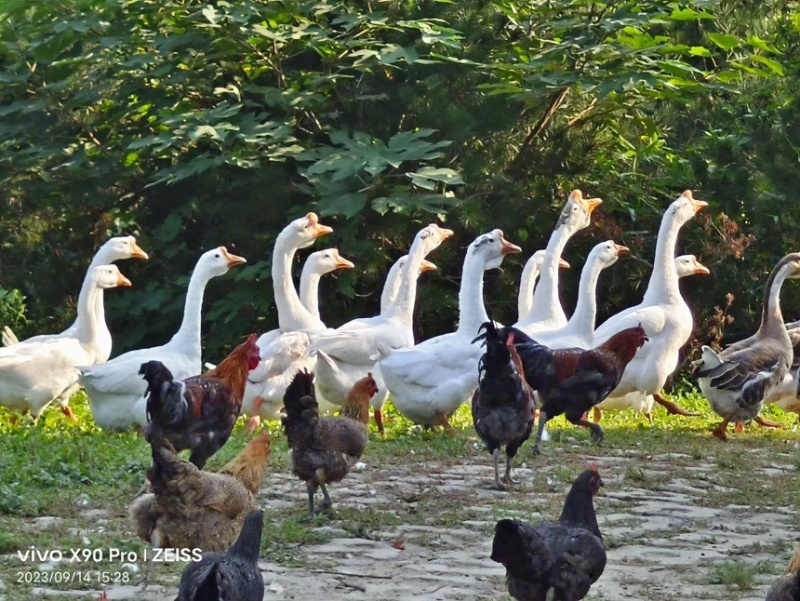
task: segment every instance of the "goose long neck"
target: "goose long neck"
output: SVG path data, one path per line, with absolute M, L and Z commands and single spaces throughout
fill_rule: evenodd
M 196 267 L 190 279 L 185 300 L 183 317 L 180 327 L 170 342 L 178 345 L 187 352 L 193 352 L 198 358 L 201 354 L 201 314 L 205 288 L 210 278 L 207 274 L 200 271 Z
M 277 308 L 279 329 L 286 331 L 301 329 L 323 329 L 325 325 L 307 309 L 303 305 L 294 286 L 291 271 L 291 265 L 297 249 L 279 237 L 275 244 L 271 271 L 273 280 L 274 300 Z
M 559 261 L 567 242 L 573 233 L 570 227 L 563 225 L 552 233 L 548 243 L 539 281 L 532 303 L 529 319 L 539 321 L 553 318 L 557 318 L 566 322 L 566 317 L 561 304 L 558 293 L 559 277 Z
M 596 288 L 600 273 L 603 268 L 602 262 L 595 257 L 591 257 L 589 262 L 585 265 L 582 271 L 579 286 L 578 297 L 575 310 L 568 323 L 570 327 L 579 331 L 589 333 L 594 330 L 597 309 L 596 298 Z
M 83 284 L 84 287 L 90 285 L 92 270 L 98 266 L 113 263 L 117 256 L 104 244 L 97 252 L 93 258 L 87 270 Z M 104 304 L 104 289 L 97 287 L 96 295 L 94 296 L 93 309 L 96 321 L 96 325 L 99 331 L 105 330 L 108 334 L 108 339 L 110 336 L 105 319 Z
M 672 300 L 680 298 L 680 293 L 675 261 L 675 255 L 678 235 L 681 225 L 671 212 L 662 219 L 657 240 L 653 268 L 643 302 L 648 303 L 654 303 L 664 300 Z
M 526 264 L 521 275 L 518 296 L 518 320 L 522 321 L 527 318 L 531 310 L 536 282 L 540 274 L 540 269 L 536 259 L 532 257 Z
M 421 266 L 425 256 L 425 252 L 422 243 L 421 239 L 415 241 L 410 250 L 400 283 L 400 287 L 394 302 L 387 311 L 387 317 L 397 317 L 406 325 L 412 325 L 414 307 L 416 298 L 417 284 Z
M 93 309 L 96 304 L 98 295 L 101 294 L 101 288 L 89 278 L 84 283 L 79 294 L 77 306 L 77 317 L 76 321 L 77 329 L 77 340 L 84 346 L 95 344 L 98 330 L 96 314 Z
M 399 287 L 401 283 L 400 271 L 401 267 L 400 264 L 396 262 L 390 270 L 387 276 L 382 292 L 380 304 L 380 314 L 382 315 L 386 314 L 397 296 Z
M 485 268 L 485 263 L 479 255 L 469 248 L 465 259 L 462 271 L 462 278 L 459 293 L 459 323 L 457 332 L 472 338 L 476 335 L 481 324 L 489 320 L 485 307 L 483 292 L 483 279 Z
M 319 285 L 321 278 L 321 274 L 311 269 L 303 269 L 300 281 L 300 293 L 299 297 L 302 304 L 308 311 L 311 315 L 320 320 L 319 301 Z
M 768 279 L 765 288 L 761 322 L 759 332 L 786 331 L 780 305 L 780 292 L 783 284 L 787 278 L 788 272 L 787 267 L 783 266 L 781 268 L 773 270 Z

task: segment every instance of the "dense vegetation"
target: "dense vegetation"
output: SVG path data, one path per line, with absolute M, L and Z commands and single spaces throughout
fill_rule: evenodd
M 600 317 L 638 301 L 648 276 L 658 223 L 664 207 L 686 187 L 711 206 L 684 230 L 681 246 L 712 268 L 712 279 L 685 283 L 705 340 L 728 291 L 735 293 L 727 334 L 737 337 L 753 330 L 766 274 L 781 255 L 795 249 L 800 131 L 800 22 L 795 2 L 552 0 L 532 3 L 514 0 L 316 1 L 77 0 L 72 2 L 5 1 L 0 10 L 0 318 L 23 334 L 58 330 L 71 320 L 78 288 L 93 250 L 110 235 L 134 232 L 152 260 L 122 265 L 135 288 L 109 294 L 108 310 L 116 351 L 169 338 L 181 316 L 184 286 L 199 253 L 220 243 L 249 259 L 248 265 L 212 282 L 206 303 L 206 343 L 211 356 L 249 331 L 267 329 L 276 323 L 269 272 L 272 242 L 287 220 L 315 209 L 336 232 L 322 243 L 336 246 L 360 268 L 323 283 L 324 314 L 329 324 L 376 311 L 380 287 L 390 262 L 404 252 L 420 225 L 439 219 L 458 234 L 432 256 L 441 272 L 425 276 L 418 314 L 418 336 L 425 337 L 453 327 L 462 252 L 474 235 L 498 226 L 529 253 L 544 247 L 562 203 L 573 187 L 605 199 L 593 226 L 570 243 L 564 257 L 578 267 L 594 243 L 611 237 L 634 252 L 602 276 Z M 510 259 L 501 273 L 488 276 L 487 297 L 495 317 L 511 321 L 521 260 Z M 579 269 L 565 275 L 564 303 L 573 304 Z M 789 285 L 784 295 L 787 308 L 797 303 L 800 292 Z

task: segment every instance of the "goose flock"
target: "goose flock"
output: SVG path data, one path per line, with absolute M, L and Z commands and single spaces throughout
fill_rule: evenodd
M 484 271 L 500 267 L 506 255 L 522 253 L 498 228 L 478 236 L 467 248 L 460 281 L 458 327 L 452 332 L 416 343 L 412 323 L 420 274 L 437 269 L 427 258 L 454 233 L 433 223 L 418 231 L 407 253 L 390 268 L 382 291 L 380 313 L 331 327 L 320 316 L 318 286 L 322 275 L 356 266 L 333 248 L 312 253 L 304 264 L 298 293 L 290 272 L 296 253 L 333 231 L 312 212 L 287 224 L 275 241 L 271 271 L 278 326 L 257 338 L 261 362 L 249 375 L 241 412 L 251 417 L 250 429 L 261 419 L 273 419 L 281 412 L 285 389 L 299 369 L 314 370 L 321 410 L 335 411 L 356 381 L 371 372 L 380 391 L 371 401 L 378 430 L 383 433 L 383 407 L 389 396 L 399 412 L 415 423 L 454 432 L 448 419 L 477 389 L 481 347 L 474 340 L 480 325 L 489 320 L 483 294 Z M 603 202 L 575 190 L 569 195 L 545 249 L 535 252 L 526 263 L 519 283 L 517 328 L 550 349 L 595 348 L 621 330 L 642 324 L 648 339 L 625 370 L 616 389 L 594 411 L 598 421 L 603 410 L 633 409 L 651 418 L 656 402 L 672 413 L 695 416 L 662 397 L 661 390 L 679 363 L 679 353 L 693 332 L 693 316 L 678 287 L 679 278 L 710 273 L 693 255 L 675 256 L 679 231 L 707 204 L 685 191 L 667 208 L 660 225 L 651 275 L 642 301 L 597 325 L 597 283 L 602 271 L 614 265 L 629 249 L 609 239 L 592 248 L 582 269 L 575 312 L 568 318 L 559 299 L 559 271 L 570 266 L 561 256 L 572 235 L 589 226 L 592 214 Z M 36 336 L 19 342 L 9 327 L 4 328 L 0 353 L 0 405 L 37 419 L 53 403 L 74 420 L 68 400 L 81 386 L 86 390 L 94 420 L 101 428 L 119 430 L 142 427 L 147 423 L 144 381 L 138 373 L 143 361 L 160 360 L 178 380 L 201 373 L 201 317 L 205 284 L 247 261 L 221 246 L 201 254 L 188 284 L 182 321 L 175 335 L 162 346 L 128 351 L 111 359 L 112 338 L 105 321 L 103 294 L 106 289 L 132 285 L 113 263 L 127 259 L 149 259 L 132 236 L 111 238 L 100 248 L 88 268 L 79 296 L 76 321 L 62 333 Z M 693 368 L 698 385 L 721 421 L 712 434 L 724 441 L 731 421 L 738 431 L 751 419 L 766 427 L 778 425 L 758 416 L 764 405 L 773 402 L 784 410 L 800 414 L 799 376 L 800 322 L 784 324 L 780 308 L 780 290 L 785 279 L 800 277 L 800 253 L 784 256 L 767 279 L 761 323 L 755 334 L 718 352 L 706 346 Z

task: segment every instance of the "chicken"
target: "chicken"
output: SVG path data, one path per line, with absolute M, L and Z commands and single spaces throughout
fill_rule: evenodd
M 262 575 L 258 567 L 258 560 L 263 523 L 263 511 L 254 509 L 248 513 L 239 536 L 227 552 L 221 553 L 212 552 L 204 554 L 202 558 L 189 564 L 183 572 L 176 601 L 215 601 L 221 599 L 228 601 L 262 601 L 264 594 L 264 584 Z
M 216 367 L 205 374 L 179 381 L 174 380 L 169 370 L 160 361 L 152 361 L 142 364 L 139 373 L 148 382 L 146 391 L 148 424 L 146 431 L 147 439 L 151 442 L 165 437 L 178 451 L 191 449 L 189 460 L 200 469 L 227 442 L 240 411 L 248 372 L 256 367 L 259 361 L 259 349 L 255 342 L 257 335 L 251 334 L 247 340 L 238 346 Z
M 503 333 L 514 332 L 514 344 L 524 366 L 524 378 L 539 397 L 541 404 L 537 435 L 533 450 L 537 454 L 541 452 L 539 446 L 543 430 L 547 420 L 564 413 L 571 423 L 589 428 L 595 441 L 600 442 L 604 435 L 603 430 L 598 424 L 589 422 L 584 414 L 590 409 L 604 400 L 617 386 L 626 367 L 638 351 L 648 340 L 641 324 L 636 327 L 624 329 L 613 336 L 600 346 L 591 350 L 575 349 L 564 349 L 552 350 L 536 342 L 516 328 L 504 328 Z
M 162 439 L 152 444 L 153 466 L 147 471 L 153 492 L 142 495 L 133 502 L 129 512 L 139 537 L 158 548 L 198 548 L 204 551 L 225 551 L 237 537 L 247 514 L 252 508 L 264 474 L 270 449 L 270 438 L 266 431 L 251 440 L 237 456 L 215 473 L 202 471 L 192 464 L 180 458 L 168 442 Z
M 480 438 L 486 443 L 487 449 L 493 456 L 496 488 L 501 490 L 516 483 L 511 476 L 511 463 L 519 448 L 531 435 L 534 419 L 534 409 L 533 394 L 522 374 L 522 364 L 514 346 L 514 332 L 509 332 L 506 341 L 501 337 L 494 323 L 489 321 L 481 325 L 480 334 L 474 341 L 484 340 L 486 351 L 479 361 L 479 385 L 472 397 L 472 414 L 474 427 Z M 506 446 L 506 470 L 501 484 L 498 468 L 500 446 Z
M 575 601 L 585 598 L 591 586 L 603 573 L 606 563 L 606 553 L 592 500 L 604 483 L 594 466 L 581 474 L 573 483 L 557 524 L 544 522 L 534 525 L 511 519 L 500 520 L 496 525 L 491 558 L 505 567 L 509 594 L 518 601 Z
M 798 546 L 788 566 L 785 574 L 775 582 L 768 592 L 765 601 L 800 601 L 800 546 Z
M 287 388 L 284 397 L 285 415 L 282 422 L 292 453 L 293 473 L 307 484 L 309 515 L 313 517 L 315 513 L 314 498 L 317 488 L 321 488 L 325 498 L 319 510 L 324 511 L 331 509 L 332 503 L 326 484 L 341 481 L 347 474 L 352 464 L 361 457 L 368 441 L 367 427 L 370 411 L 370 398 L 379 391 L 371 373 L 357 381 L 346 397 L 340 417 L 319 417 L 314 387 L 314 374 L 305 370 L 298 372 Z

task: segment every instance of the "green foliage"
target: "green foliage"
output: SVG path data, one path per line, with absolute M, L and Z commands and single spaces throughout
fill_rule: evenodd
M 249 262 L 210 285 L 205 311 L 207 354 L 217 357 L 249 331 L 270 329 L 276 322 L 269 272 L 274 237 L 289 220 L 314 209 L 337 230 L 328 240 L 356 262 L 358 270 L 323 282 L 325 319 L 332 324 L 377 312 L 380 285 L 391 261 L 404 253 L 418 228 L 434 219 L 446 220 L 458 235 L 435 254 L 440 274 L 426 279 L 418 313 L 418 336 L 425 337 L 453 328 L 462 251 L 476 234 L 498 226 L 530 253 L 544 246 L 566 194 L 577 186 L 606 200 L 589 235 L 580 235 L 567 250 L 569 261 L 578 265 L 596 240 L 612 238 L 631 247 L 642 260 L 602 278 L 600 318 L 641 298 L 662 210 L 684 188 L 711 202 L 710 214 L 685 230 L 683 251 L 694 252 L 715 271 L 715 280 L 690 294 L 700 317 L 736 288 L 731 335 L 751 332 L 761 293 L 758 283 L 741 291 L 740 281 L 762 282 L 798 225 L 793 206 L 798 138 L 798 23 L 780 3 L 631 1 L 555 0 L 545 3 L 489 0 L 366 3 L 352 0 L 211 2 L 85 0 L 64 4 L 11 1 L 0 6 L 0 237 L 3 241 L 3 284 L 29 299 L 22 335 L 59 330 L 73 319 L 75 298 L 91 253 L 110 235 L 135 232 L 152 261 L 122 266 L 135 287 L 108 295 L 107 310 L 117 352 L 140 345 L 161 343 L 174 333 L 181 315 L 186 281 L 201 252 L 223 243 Z M 486 278 L 492 312 L 505 321 L 512 321 L 518 269 L 508 260 L 504 273 Z M 19 327 L 22 305 L 0 301 L 1 320 Z M 580 270 L 565 274 L 566 299 L 573 298 Z

